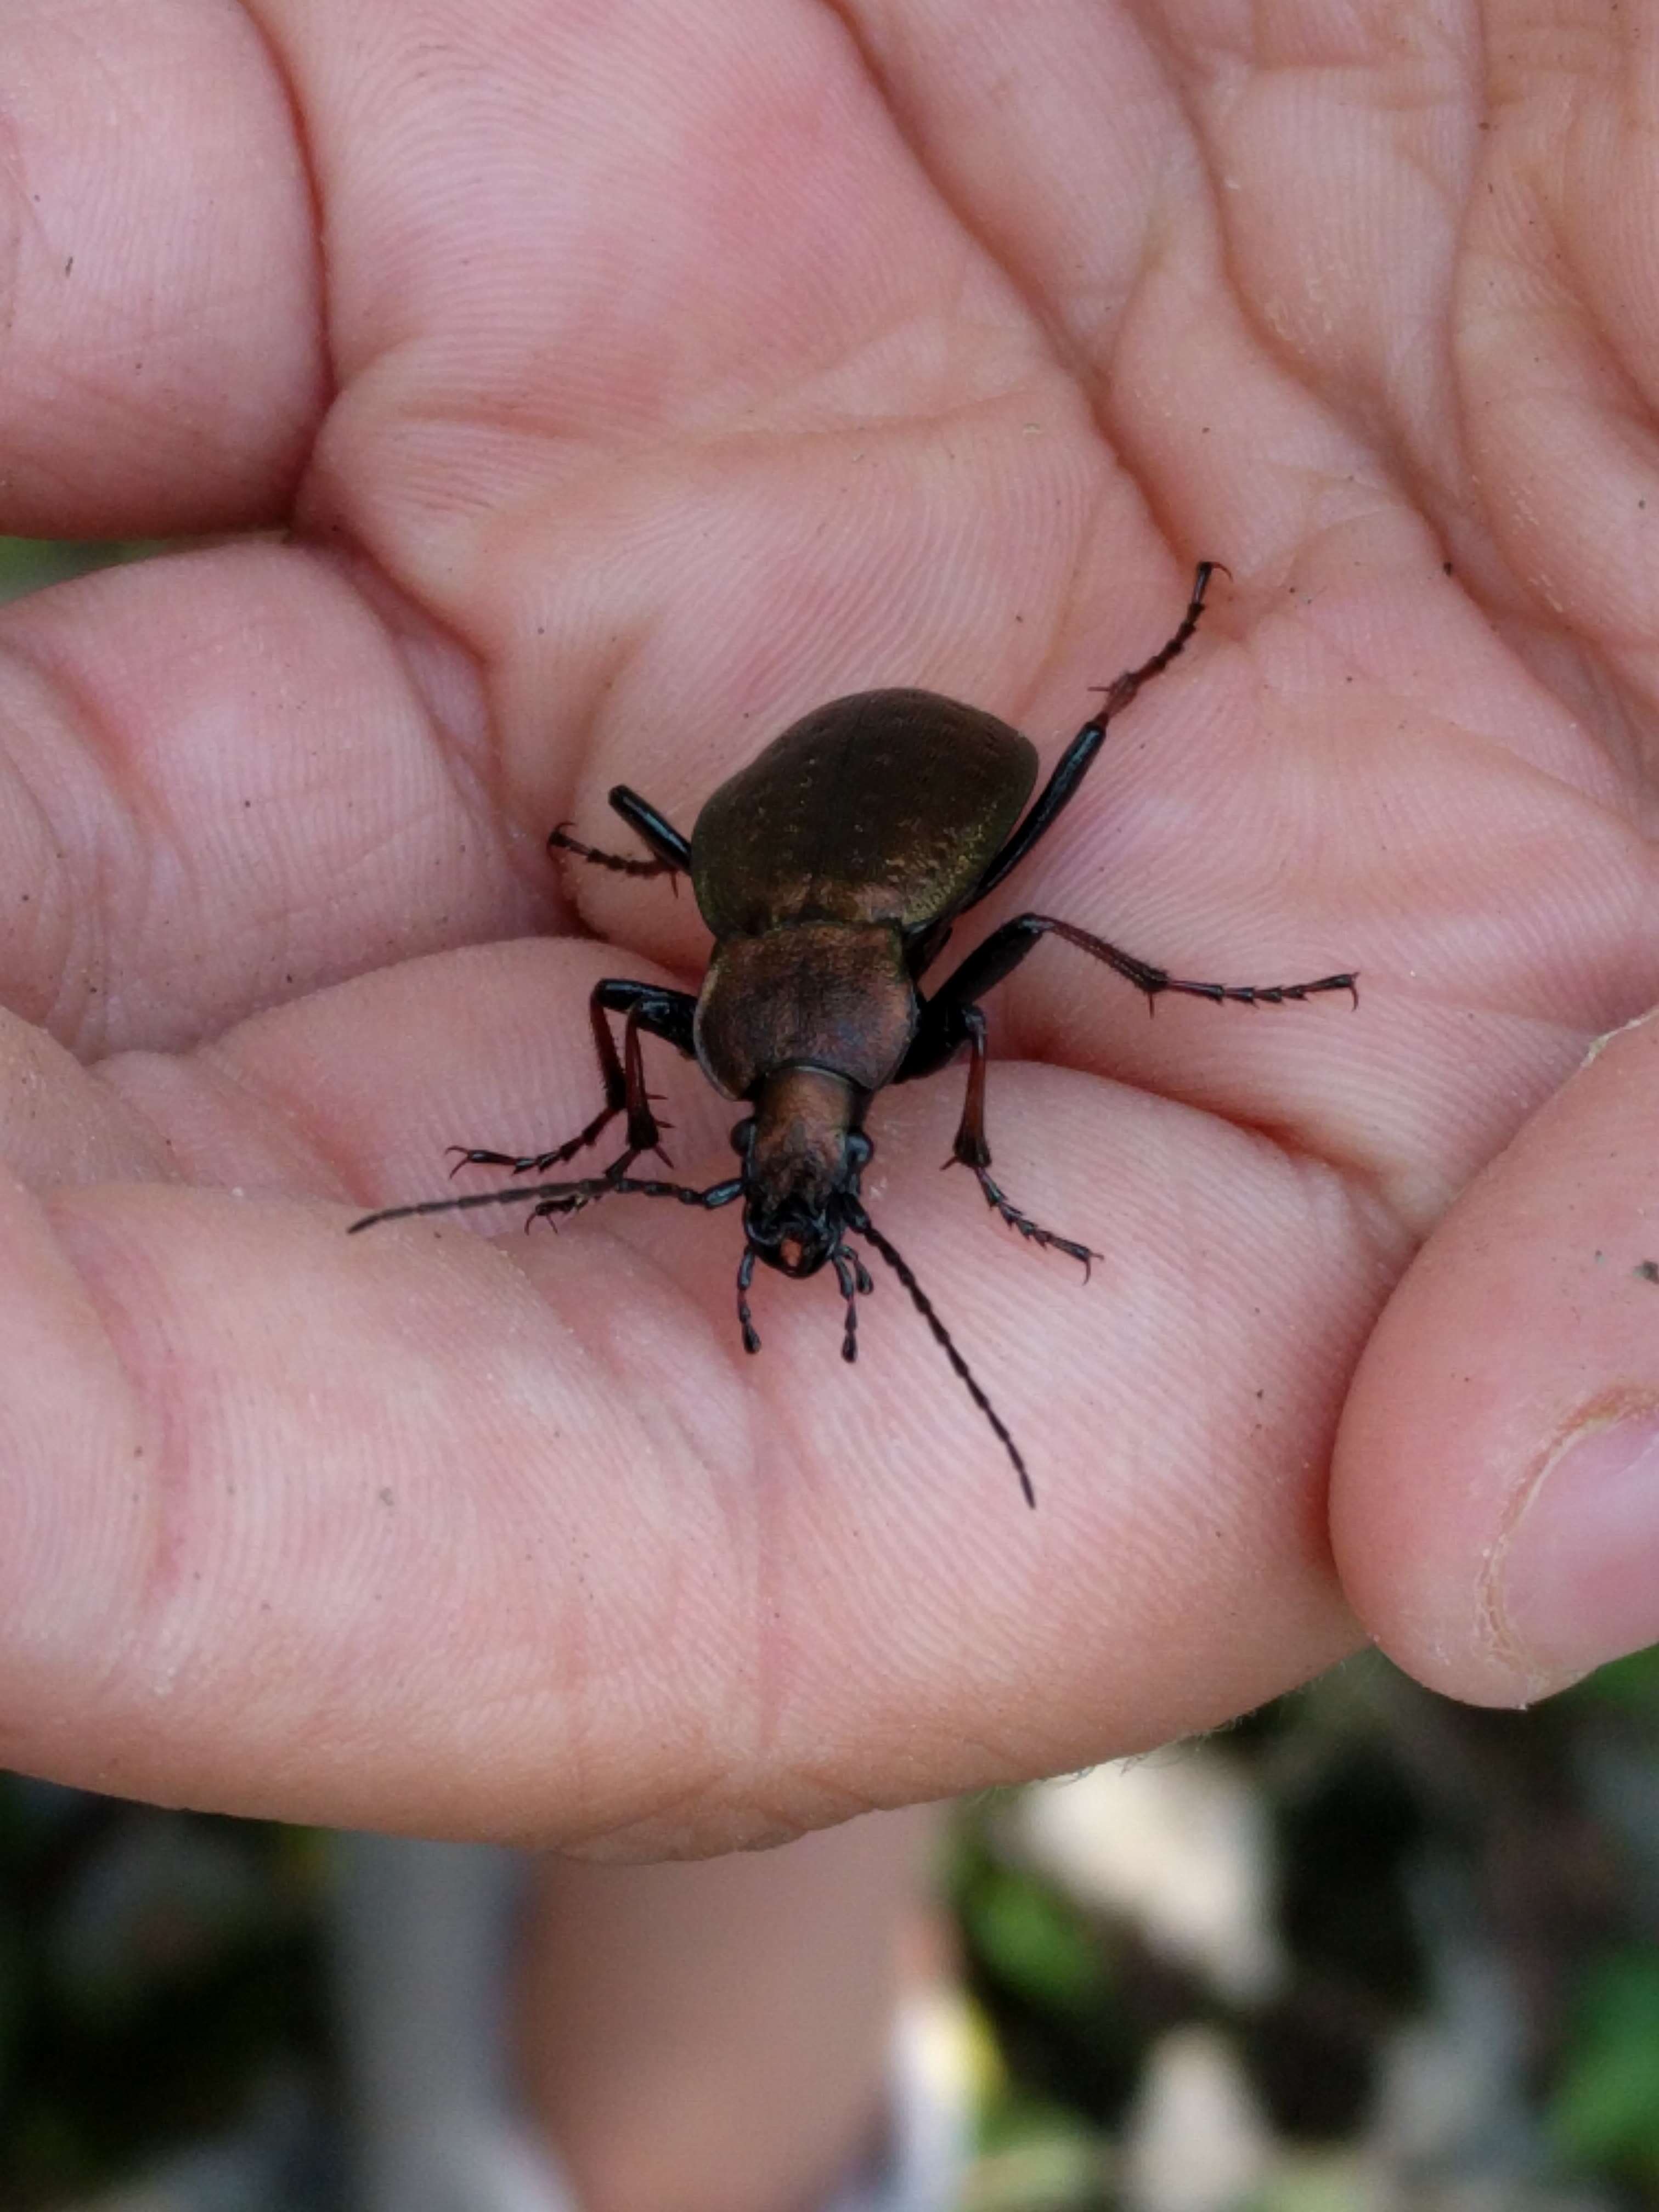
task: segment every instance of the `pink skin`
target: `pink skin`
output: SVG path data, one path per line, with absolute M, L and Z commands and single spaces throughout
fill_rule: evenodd
M 774 1850 L 690 1863 L 580 1865 L 550 1853 L 537 1862 L 528 1924 L 517 1948 L 520 2083 L 526 2106 L 556 2141 L 585 2212 L 764 2212 L 817 2204 L 880 2130 L 888 2100 L 888 2024 L 902 1983 L 917 1981 L 918 1900 L 939 1823 L 932 1808 L 861 1820 Z
M 1613 1565 L 1496 1588 L 1544 1458 L 1589 1408 L 1659 1403 L 1659 1304 L 1653 1046 L 1635 1032 L 1560 1093 L 1592 1039 L 1659 1000 L 1650 761 L 1656 687 L 1653 73 L 1626 11 L 1231 10 L 971 6 L 698 9 L 654 0 L 369 0 L 82 8 L 15 0 L 0 15 L 1 526 L 44 534 L 295 528 L 292 542 L 217 547 L 41 594 L 0 619 L 0 883 L 9 887 L 0 1085 L 11 1163 L 0 1275 L 0 1761 L 73 1782 L 234 1810 L 641 1853 L 704 1850 L 1093 1759 L 1216 1722 L 1313 1674 L 1370 1632 L 1440 1688 L 1512 1702 L 1650 1632 Z M 1092 1281 L 1007 1235 L 947 1156 L 962 1072 L 878 1102 L 867 1203 L 914 1264 L 1032 1463 L 1037 1513 L 894 1282 L 864 1304 L 859 1370 L 843 1370 L 834 1283 L 756 1286 L 764 1355 L 744 1360 L 732 1315 L 736 1221 L 623 1200 L 526 1238 L 510 1213 L 343 1235 L 355 1212 L 441 1190 L 445 1145 L 548 1146 L 594 1110 L 583 1000 L 600 973 L 696 978 L 708 946 L 689 896 L 543 857 L 552 823 L 612 842 L 603 792 L 624 779 L 686 829 L 720 775 L 813 703 L 886 682 L 932 684 L 1018 720 L 1052 761 L 1100 685 L 1168 635 L 1200 555 L 1225 560 L 1200 639 L 1126 717 L 1065 821 L 982 917 L 1049 910 L 1190 974 L 1267 983 L 1358 968 L 1361 1007 L 1159 1008 L 1056 944 L 996 994 L 988 1129 L 1014 1202 L 1106 1255 Z M 657 1054 L 678 1170 L 728 1174 L 729 1107 Z M 1659 1488 L 1571 1493 L 1627 1556 Z

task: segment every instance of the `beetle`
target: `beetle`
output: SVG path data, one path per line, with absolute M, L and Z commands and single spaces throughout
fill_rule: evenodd
M 548 848 L 634 878 L 688 873 L 715 946 L 698 994 L 609 977 L 594 986 L 588 1009 L 605 1102 L 586 1126 L 556 1149 L 530 1157 L 460 1146 L 456 1166 L 488 1165 L 540 1177 L 594 1144 L 619 1115 L 625 1117 L 623 1149 L 602 1174 L 386 1208 L 352 1224 L 353 1233 L 389 1220 L 523 1200 L 536 1218 L 568 1215 L 614 1194 L 666 1198 L 711 1211 L 742 1200 L 744 1244 L 737 1271 L 737 1313 L 745 1352 L 761 1348 L 748 1298 L 757 1261 L 798 1279 L 832 1268 L 844 1303 L 843 1358 L 856 1358 L 856 1299 L 874 1286 L 849 1234 L 871 1247 L 893 1271 L 1012 1461 L 1029 1505 L 1036 1494 L 1022 1455 L 902 1256 L 869 1218 L 860 1190 L 873 1148 L 864 1120 L 877 1091 L 938 1072 L 963 1047 L 969 1054 L 965 1099 L 950 1160 L 971 1169 L 991 1209 L 1024 1237 L 1090 1265 L 1089 1248 L 1040 1225 L 1012 1203 L 994 1179 L 984 1121 L 987 1024 L 979 1000 L 1050 933 L 1103 962 L 1155 1004 L 1164 992 L 1255 1006 L 1358 990 L 1352 970 L 1285 986 L 1231 985 L 1180 978 L 1067 921 L 1026 912 L 998 926 L 928 996 L 919 987 L 960 918 L 993 892 L 1053 827 L 1100 749 L 1109 725 L 1184 648 L 1198 626 L 1215 562 L 1200 562 L 1182 620 L 1161 650 L 1105 688 L 1101 706 L 1073 738 L 1033 804 L 1039 759 L 1025 736 L 987 712 L 921 689 L 876 690 L 830 701 L 792 725 L 706 800 L 689 839 L 628 786 L 613 787 L 608 802 L 651 854 L 641 859 L 594 848 L 557 826 Z M 752 1109 L 732 1131 L 739 1172 L 705 1188 L 629 1172 L 645 1153 L 667 1159 L 644 1077 L 641 1040 L 649 1034 L 696 1060 L 720 1094 Z M 619 1054 L 611 1017 L 623 1021 Z

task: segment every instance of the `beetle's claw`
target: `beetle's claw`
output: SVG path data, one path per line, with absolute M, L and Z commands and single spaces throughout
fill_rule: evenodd
M 516 1170 L 524 1164 L 517 1156 L 506 1154 L 483 1148 L 449 1146 L 445 1151 L 456 1156 L 449 1172 L 452 1177 L 464 1167 L 470 1164 L 498 1165 Z

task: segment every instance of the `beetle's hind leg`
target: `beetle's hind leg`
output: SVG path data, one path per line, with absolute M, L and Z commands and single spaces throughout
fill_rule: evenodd
M 647 802 L 627 787 L 618 785 L 611 791 L 608 802 L 656 856 L 649 860 L 613 854 L 589 846 L 572 836 L 562 823 L 549 833 L 548 851 L 562 850 L 611 871 L 636 877 L 672 876 L 690 870 L 690 842 Z
M 692 1024 L 696 1002 L 690 995 L 635 981 L 611 978 L 597 983 L 589 999 L 590 1024 L 605 1089 L 605 1104 L 582 1130 L 559 1147 L 540 1155 L 514 1155 L 484 1148 L 452 1147 L 459 1155 L 452 1173 L 468 1164 L 500 1166 L 517 1176 L 544 1175 L 594 1143 L 619 1115 L 627 1114 L 627 1148 L 607 1172 L 621 1176 L 641 1153 L 655 1150 L 664 1159 L 659 1139 L 665 1126 L 655 1117 L 645 1085 L 640 1042 L 641 1030 L 661 1038 L 690 1057 L 693 1054 Z M 625 1054 L 619 1054 L 606 1017 L 619 1012 L 626 1016 Z
M 1048 780 L 1027 813 L 996 853 L 958 910 L 972 908 L 995 889 L 1047 833 L 1072 799 L 1103 743 L 1109 724 L 1131 704 L 1141 689 L 1179 657 L 1198 627 L 1211 574 L 1222 564 L 1206 561 L 1198 563 L 1189 601 L 1179 626 L 1164 646 L 1146 661 L 1121 674 L 1104 691 L 1103 703 L 1068 744 Z

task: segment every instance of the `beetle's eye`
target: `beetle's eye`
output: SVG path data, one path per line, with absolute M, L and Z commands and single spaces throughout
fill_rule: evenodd
M 746 1157 L 751 1147 L 755 1127 L 755 1119 L 751 1116 L 744 1119 L 734 1126 L 730 1133 L 732 1149 L 740 1156 Z
M 872 1141 L 864 1133 L 854 1131 L 848 1133 L 845 1140 L 845 1155 L 848 1164 L 855 1169 L 862 1170 L 872 1156 L 874 1148 Z

